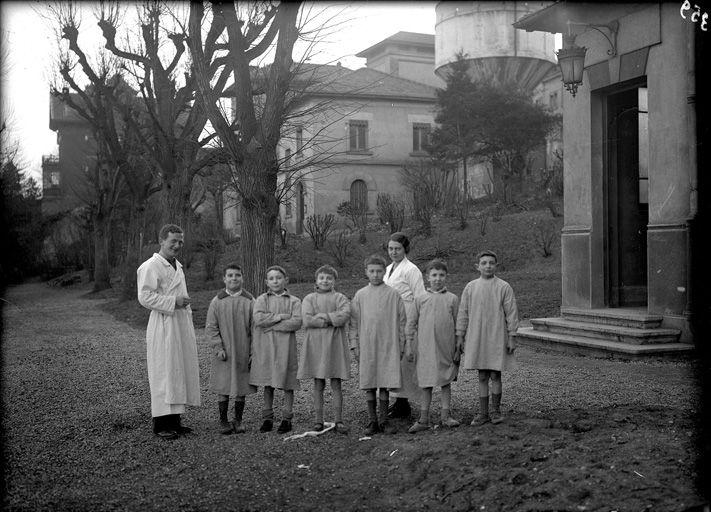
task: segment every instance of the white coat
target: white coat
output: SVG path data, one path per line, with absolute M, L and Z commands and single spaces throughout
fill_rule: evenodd
M 417 266 L 404 257 L 393 271 L 393 262 L 386 267 L 386 273 L 384 279 L 384 283 L 393 288 L 399 293 L 403 301 L 408 319 L 412 316 L 415 306 L 415 297 L 424 294 L 426 291 L 424 286 L 422 273 Z M 417 381 L 415 364 L 404 357 L 401 361 L 401 369 L 403 382 L 401 390 L 392 394 L 397 398 L 405 398 L 419 400 L 421 391 Z
M 176 270 L 172 267 L 168 261 L 156 252 L 152 257 L 144 262 L 137 270 L 138 299 L 140 304 L 151 311 L 146 333 L 147 349 L 147 365 L 151 398 L 152 417 L 185 413 L 185 405 L 200 406 L 200 394 L 199 369 L 196 339 L 192 319 L 192 312 L 190 307 L 176 309 L 176 296 L 188 296 L 182 265 L 176 259 Z

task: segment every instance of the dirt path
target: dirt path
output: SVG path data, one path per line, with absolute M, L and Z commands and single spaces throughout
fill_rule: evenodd
M 518 370 L 504 375 L 504 424 L 476 428 L 468 425 L 476 412 L 475 372 L 463 372 L 453 387 L 454 415 L 467 425 L 450 431 L 439 429 L 414 436 L 406 433 L 407 422 L 398 423 L 399 434 L 359 441 L 366 420 L 365 403 L 353 377 L 345 386 L 345 418 L 353 430 L 348 437 L 328 434 L 319 438 L 284 442 L 277 434 L 258 434 L 261 397 L 249 396 L 245 419 L 249 432 L 241 437 L 215 434 L 216 399 L 207 391 L 208 353 L 203 331 L 198 331 L 204 406 L 191 409 L 185 419 L 197 433 L 171 443 L 151 435 L 143 331 L 118 322 L 97 307 L 97 301 L 81 297 L 87 288 L 54 289 L 35 282 L 8 290 L 4 312 L 2 387 L 4 440 L 4 508 L 10 510 L 396 510 L 620 510 L 680 511 L 701 501 L 694 491 L 694 419 L 699 404 L 690 362 L 625 362 L 546 354 L 520 348 Z M 296 394 L 295 427 L 297 434 L 311 426 L 310 384 Z M 437 392 L 432 416 L 439 415 Z

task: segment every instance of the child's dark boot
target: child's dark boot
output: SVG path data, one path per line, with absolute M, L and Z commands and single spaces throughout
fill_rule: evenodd
M 492 410 L 490 414 L 490 419 L 492 424 L 497 424 L 503 422 L 503 417 L 501 413 L 500 406 L 502 394 L 501 393 L 497 394 L 492 393 L 491 398 L 492 396 Z
M 246 428 L 242 425 L 243 413 L 245 405 L 245 401 L 236 401 L 234 405 L 234 417 L 233 428 L 234 432 L 238 434 L 246 432 Z
M 274 414 L 272 409 L 264 409 L 263 412 L 263 422 L 260 428 L 260 432 L 264 433 L 272 431 L 273 427 L 273 422 Z
M 229 403 L 227 400 L 218 402 L 219 414 L 219 427 L 220 433 L 224 435 L 228 435 L 233 433 L 233 426 L 228 420 L 227 416 L 228 412 L 228 407 Z

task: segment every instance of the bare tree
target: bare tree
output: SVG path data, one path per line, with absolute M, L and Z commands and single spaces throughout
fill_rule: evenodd
M 191 199 L 194 178 L 214 157 L 214 151 L 200 151 L 212 140 L 215 135 L 202 136 L 208 118 L 205 111 L 194 104 L 195 83 L 194 68 L 188 67 L 184 35 L 173 29 L 181 25 L 180 7 L 169 9 L 164 2 L 157 0 L 147 0 L 137 8 L 137 16 L 140 27 L 140 37 L 129 38 L 120 46 L 116 40 L 121 17 L 117 3 L 108 3 L 99 12 L 98 24 L 102 31 L 106 48 L 121 61 L 122 65 L 136 82 L 147 122 L 142 127 L 136 126 L 143 134 L 140 140 L 146 155 L 150 157 L 161 187 L 161 205 L 163 213 L 163 222 L 176 222 L 187 228 L 194 203 Z
M 85 169 L 83 182 L 74 187 L 74 194 L 90 207 L 94 242 L 94 291 L 110 287 L 109 249 L 111 245 L 112 225 L 119 203 L 127 193 L 131 196 L 130 222 L 137 221 L 145 207 L 145 202 L 152 192 L 152 176 L 136 150 L 142 136 L 136 121 L 141 113 L 135 99 L 135 92 L 124 81 L 120 62 L 108 52 L 100 52 L 92 59 L 79 45 L 81 19 L 77 5 L 58 3 L 48 7 L 49 19 L 55 25 L 59 48 L 58 75 L 51 87 L 51 94 L 70 108 L 91 127 L 96 142 L 94 162 Z M 88 86 L 82 87 L 79 82 L 89 82 Z M 137 231 L 129 228 L 130 233 Z
M 233 187 L 240 201 L 242 258 L 245 271 L 245 285 L 254 291 L 261 290 L 264 271 L 274 260 L 274 237 L 279 221 L 279 202 L 287 198 L 291 189 L 283 183 L 295 184 L 304 172 L 319 165 L 326 166 L 332 152 L 323 147 L 338 143 L 318 138 L 338 115 L 323 106 L 333 100 L 303 102 L 308 93 L 314 98 L 314 84 L 324 82 L 318 67 L 295 61 L 292 56 L 295 45 L 300 38 L 307 39 L 307 50 L 317 38 L 318 28 L 313 31 L 306 29 L 305 15 L 300 2 L 285 2 L 278 4 L 256 2 L 242 3 L 215 3 L 206 11 L 202 3 L 192 3 L 187 32 L 199 96 L 211 124 L 230 160 Z M 316 156 L 289 167 L 287 174 L 296 179 L 285 179 L 279 184 L 279 172 L 286 168 L 286 157 L 280 157 L 277 148 L 282 139 L 290 136 L 292 128 L 307 116 L 323 116 L 322 122 L 309 124 L 318 127 L 309 139 L 314 147 L 311 154 Z M 235 110 L 233 119 L 225 109 L 220 109 L 220 98 L 229 94 L 234 98 Z

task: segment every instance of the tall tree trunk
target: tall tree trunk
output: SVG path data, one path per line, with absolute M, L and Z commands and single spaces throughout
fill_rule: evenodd
M 140 262 L 140 239 L 142 230 L 141 221 L 143 217 L 143 209 L 142 205 L 137 208 L 132 205 L 129 221 L 127 247 L 125 257 L 123 273 L 123 279 L 120 298 L 121 302 L 135 299 L 137 295 L 137 269 Z
M 276 189 L 277 179 L 276 171 L 269 163 L 265 163 L 259 158 L 251 157 L 251 162 L 243 167 L 241 175 L 247 178 L 243 181 L 248 184 L 247 188 L 243 193 L 241 204 L 241 242 L 240 247 L 242 254 L 244 281 L 246 289 L 256 295 L 263 293 L 265 289 L 265 275 L 267 267 L 279 263 L 274 261 L 274 244 L 279 208 L 279 204 L 276 198 Z
M 256 296 L 265 291 L 265 282 L 266 268 L 278 262 L 274 262 L 274 235 L 276 227 L 276 216 L 265 214 L 262 208 L 249 207 L 248 201 L 243 201 L 241 205 L 241 243 L 242 261 L 244 272 L 244 288 Z
M 93 222 L 94 232 L 94 283 L 93 292 L 101 291 L 111 287 L 110 280 L 109 247 L 109 242 L 111 218 L 105 212 L 97 211 L 94 216 Z

